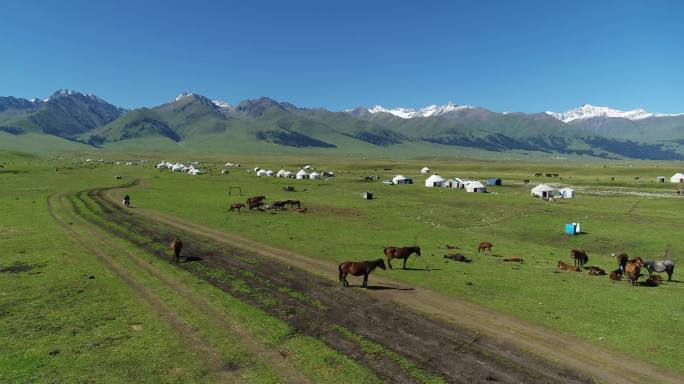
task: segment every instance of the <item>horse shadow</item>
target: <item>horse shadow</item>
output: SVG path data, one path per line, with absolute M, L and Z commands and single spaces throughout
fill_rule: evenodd
M 400 288 L 396 287 L 384 286 L 375 285 L 375 286 L 370 285 L 366 287 L 366 289 L 371 290 L 397 290 L 404 291 L 413 290 L 415 289 L 411 287 L 405 288 Z
M 202 261 L 202 258 L 194 256 L 185 256 L 183 257 L 182 258 L 182 262 L 185 263 Z

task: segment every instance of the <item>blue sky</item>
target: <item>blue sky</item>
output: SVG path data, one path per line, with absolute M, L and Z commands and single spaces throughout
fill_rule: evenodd
M 123 107 L 155 106 L 172 98 L 181 91 L 195 92 L 231 103 L 263 95 L 302 106 L 337 110 L 364 105 L 421 107 L 450 101 L 486 107 L 498 111 L 525 111 L 564 110 L 587 103 L 625 109 L 640 107 L 663 113 L 684 112 L 684 2 L 678 1 L 413 1 L 121 1 L 6 1 L 0 7 L 0 95 L 44 98 L 59 88 L 70 88 L 94 94 Z

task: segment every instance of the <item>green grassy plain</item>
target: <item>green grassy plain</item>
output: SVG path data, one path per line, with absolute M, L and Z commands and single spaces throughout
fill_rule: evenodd
M 684 241 L 679 234 L 684 226 L 683 199 L 671 197 L 675 187 L 654 182 L 657 175 L 671 176 L 681 164 L 650 162 L 528 162 L 423 160 L 414 161 L 308 158 L 251 158 L 223 158 L 221 163 L 205 164 L 204 169 L 215 168 L 208 174 L 196 177 L 151 169 L 119 168 L 115 170 L 146 178 L 145 185 L 132 192 L 137 205 L 164 211 L 201 223 L 246 235 L 263 242 L 297 251 L 313 257 L 337 261 L 381 258 L 384 246 L 420 245 L 424 256 L 410 261 L 408 266 L 425 270 L 378 272 L 413 285 L 425 287 L 509 313 L 528 321 L 554 328 L 684 373 L 683 353 L 679 347 L 684 341 L 684 302 L 680 300 L 684 285 L 675 280 L 657 288 L 631 287 L 625 282 L 612 282 L 606 277 L 592 277 L 584 273 L 553 273 L 558 260 L 570 262 L 569 251 L 574 248 L 585 249 L 590 257 L 589 263 L 611 271 L 616 265 L 610 253 L 624 252 L 647 259 L 662 258 L 669 243 L 676 263 L 681 263 Z M 426 164 L 443 176 L 484 179 L 492 176 L 504 178 L 504 186 L 490 187 L 488 194 L 472 194 L 461 191 L 425 188 L 417 171 Z M 226 211 L 228 204 L 252 195 L 263 195 L 272 200 L 299 198 L 310 213 L 283 212 L 275 214 L 248 212 L 238 214 Z M 336 171 L 337 177 L 326 180 L 299 181 L 257 177 L 245 171 L 256 166 L 277 170 L 283 167 L 292 170 L 310 161 L 319 169 Z M 539 181 L 560 183 L 559 179 L 533 177 L 535 172 L 560 172 L 565 184 L 577 188 L 577 199 L 553 203 L 529 197 L 529 189 Z M 379 182 L 361 181 L 365 174 L 387 178 L 399 173 L 415 177 L 416 185 L 387 187 Z M 460 246 L 460 251 L 475 260 L 471 265 L 444 261 L 445 244 Z M 587 234 L 570 238 L 563 234 L 564 223 L 579 221 Z M 476 255 L 475 247 L 484 240 L 494 243 L 494 257 Z M 240 162 L 244 166 L 221 176 L 219 165 L 226 161 Z M 525 259 L 523 265 L 503 263 L 498 256 L 519 256 Z M 229 186 L 241 186 L 244 197 L 228 197 Z M 361 200 L 362 191 L 375 191 L 375 200 Z M 293 185 L 297 191 L 290 193 L 282 191 L 284 185 Z M 524 178 L 533 179 L 529 186 L 521 185 Z

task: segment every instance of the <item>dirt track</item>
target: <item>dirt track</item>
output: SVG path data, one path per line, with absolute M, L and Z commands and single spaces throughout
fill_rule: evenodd
M 605 382 L 625 383 L 636 382 L 681 383 L 682 378 L 645 363 L 611 352 L 570 336 L 560 335 L 544 328 L 530 325 L 492 311 L 424 289 L 401 290 L 402 285 L 388 279 L 374 276 L 371 282 L 386 288 L 368 292 L 353 290 L 341 291 L 335 279 L 335 265 L 264 245 L 239 236 L 188 222 L 157 212 L 140 209 L 121 211 L 110 193 L 95 191 L 92 195 L 108 212 L 109 218 L 124 224 L 154 241 L 165 241 L 180 231 L 206 237 L 211 243 L 231 246 L 232 251 L 217 251 L 213 249 L 192 249 L 193 255 L 204 255 L 202 264 L 227 271 L 245 270 L 260 278 L 249 282 L 258 290 L 265 290 L 279 299 L 282 305 L 263 308 L 296 326 L 303 332 L 315 336 L 374 369 L 383 377 L 394 382 L 411 382 L 411 377 L 405 373 L 390 375 L 386 373 L 391 361 L 377 362 L 350 346 L 330 325 L 341 325 L 406 357 L 454 382 L 586 382 L 581 375 Z M 307 304 L 283 295 L 272 288 L 286 286 L 305 295 L 310 301 L 302 316 L 296 310 Z M 520 351 L 527 350 L 562 363 L 555 364 Z M 211 281 L 234 295 L 239 294 L 217 281 Z M 272 261 L 295 267 L 282 274 L 283 266 Z M 413 310 L 428 314 L 444 321 L 429 319 Z M 240 262 L 246 255 L 253 263 Z M 322 309 L 310 302 L 324 303 Z M 244 276 L 238 273 L 234 278 L 244 280 Z M 243 295 L 243 300 L 250 301 L 249 295 Z M 318 273 L 317 277 L 311 276 L 308 272 Z

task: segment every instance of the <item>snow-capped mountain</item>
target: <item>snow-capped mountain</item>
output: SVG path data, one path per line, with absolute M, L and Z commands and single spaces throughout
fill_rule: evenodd
M 445 105 L 432 105 L 421 109 L 405 108 L 400 107 L 398 108 L 390 109 L 377 105 L 371 108 L 368 108 L 367 111 L 372 114 L 379 113 L 388 113 L 404 119 L 408 119 L 418 117 L 426 117 L 439 116 L 451 112 L 474 108 L 474 107 L 466 105 L 460 106 L 450 102 Z
M 193 93 L 183 92 L 181 92 L 174 100 L 175 102 L 179 101 L 184 98 L 189 97 L 194 95 Z
M 224 101 L 220 100 L 212 100 L 212 103 L 218 107 L 221 108 L 228 109 L 232 106 L 231 105 Z
M 651 117 L 655 117 L 674 116 L 672 115 L 662 114 L 649 112 L 643 109 L 636 109 L 627 111 L 623 111 L 605 107 L 599 107 L 586 104 L 584 106 L 559 113 L 548 111 L 546 113 L 566 123 L 580 119 L 586 119 L 598 117 L 621 118 L 625 118 L 631 120 L 639 120 Z

